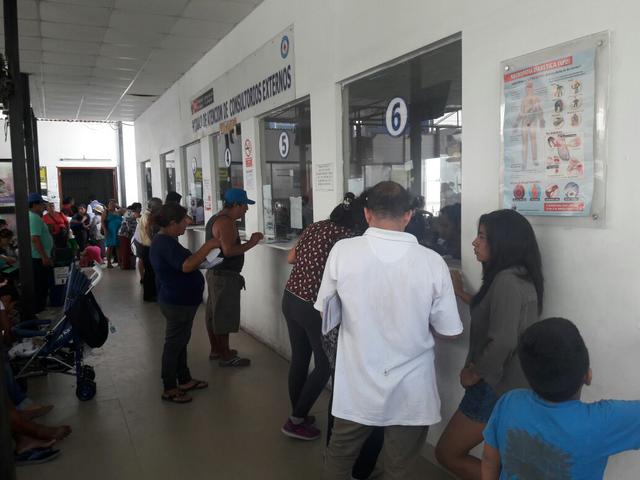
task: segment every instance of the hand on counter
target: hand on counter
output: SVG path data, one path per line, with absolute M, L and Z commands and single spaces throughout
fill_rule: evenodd
M 260 232 L 256 232 L 252 233 L 250 238 L 248 242 L 253 244 L 255 245 L 259 243 L 264 237 L 264 235 Z

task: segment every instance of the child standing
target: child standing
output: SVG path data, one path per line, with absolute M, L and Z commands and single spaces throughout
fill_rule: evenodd
M 549 318 L 531 326 L 521 336 L 518 353 L 522 368 L 533 390 L 515 390 L 504 395 L 497 404 L 484 432 L 485 444 L 482 465 L 482 478 L 486 480 L 509 479 L 525 480 L 542 478 L 559 480 L 602 479 L 609 456 L 628 450 L 640 449 L 640 401 L 622 401 L 610 400 L 588 403 L 580 401 L 582 387 L 591 383 L 592 376 L 587 348 L 576 326 L 568 320 L 561 318 Z

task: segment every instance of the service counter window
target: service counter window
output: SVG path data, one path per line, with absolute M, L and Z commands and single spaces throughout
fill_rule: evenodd
M 165 188 L 163 200 L 167 193 L 171 191 L 178 191 L 178 182 L 177 161 L 175 151 L 172 150 L 161 155 L 161 168 L 163 169 L 164 181 L 164 186 Z
M 311 136 L 310 103 L 308 99 L 294 105 L 268 114 L 261 119 L 263 199 L 264 229 L 266 241 L 285 242 L 294 240 L 308 224 L 313 222 Z
M 152 173 L 151 162 L 152 161 L 148 160 L 142 163 L 142 169 L 145 192 L 145 200 L 148 205 L 148 201 L 153 197 L 152 186 Z
M 182 147 L 182 157 L 186 166 L 187 192 L 186 204 L 189 214 L 193 220 L 193 225 L 204 225 L 204 206 L 203 185 L 202 162 L 200 141 L 197 141 Z
M 217 207 L 213 209 L 217 211 L 222 210 L 224 194 L 229 188 L 237 188 L 244 189 L 244 183 L 242 159 L 242 144 L 241 127 L 239 123 L 227 133 L 219 133 L 212 136 L 218 186 L 218 196 Z M 244 217 L 239 220 L 239 230 L 244 230 L 245 226 L 245 219 Z
M 417 218 L 421 222 L 414 233 L 421 242 L 443 253 L 459 258 L 460 240 L 461 156 L 462 115 L 461 100 L 461 41 L 456 39 L 385 68 L 380 69 L 345 85 L 343 91 L 348 110 L 345 114 L 345 189 L 357 195 L 381 181 L 390 180 L 398 182 L 414 194 Z

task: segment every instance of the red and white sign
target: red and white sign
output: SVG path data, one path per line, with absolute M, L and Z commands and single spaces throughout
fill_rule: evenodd
M 509 82 L 533 75 L 563 67 L 565 67 L 573 64 L 573 56 L 566 57 L 546 62 L 523 69 L 512 73 L 508 73 L 504 75 L 504 81 Z

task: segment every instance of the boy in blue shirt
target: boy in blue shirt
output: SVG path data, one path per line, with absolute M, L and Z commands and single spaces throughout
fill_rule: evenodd
M 533 391 L 519 389 L 505 394 L 497 404 L 484 432 L 485 444 L 482 463 L 482 480 L 571 480 L 602 479 L 609 456 L 628 450 L 640 449 L 640 401 L 620 401 L 610 400 L 593 403 L 584 403 L 579 400 L 583 385 L 590 385 L 592 376 L 587 348 L 576 326 L 568 320 L 561 318 L 549 318 L 531 326 L 522 335 L 518 348 L 521 365 Z

